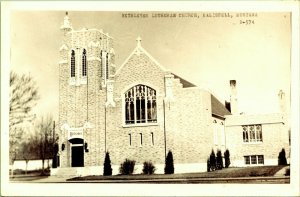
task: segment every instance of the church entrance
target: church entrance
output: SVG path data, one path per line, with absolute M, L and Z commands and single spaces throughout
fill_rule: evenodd
M 84 165 L 84 152 L 83 145 L 78 145 L 80 146 L 72 146 L 72 150 L 71 155 L 72 159 L 71 163 L 72 161 L 72 167 L 83 167 Z
M 71 144 L 71 167 L 84 167 L 84 150 L 83 139 L 73 139 L 69 141 L 73 144 Z

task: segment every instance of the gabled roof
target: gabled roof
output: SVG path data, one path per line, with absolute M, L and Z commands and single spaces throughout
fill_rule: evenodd
M 226 108 L 215 96 L 211 94 L 211 101 L 212 111 L 212 115 L 214 115 L 224 117 L 226 115 L 231 115 L 231 114 Z
M 169 71 L 165 68 L 154 59 L 141 45 L 141 39 L 139 36 L 137 39 L 137 45 L 136 47 L 124 62 L 119 68 L 116 72 L 115 75 L 118 75 L 122 69 L 127 63 L 134 54 L 140 55 L 139 54 L 143 53 L 147 56 L 157 65 L 164 71 Z M 231 115 L 231 114 L 226 108 L 216 97 L 211 94 L 212 116 L 213 115 L 224 118 L 225 115 Z M 181 84 L 183 85 L 183 88 L 197 87 L 193 84 L 177 75 L 173 73 L 170 74 L 174 75 L 174 78 L 179 79 Z
M 168 70 L 164 67 L 148 53 L 141 45 L 141 40 L 139 36 L 137 39 L 137 45 L 136 47 L 124 62 L 119 68 L 116 72 L 115 75 L 118 75 L 119 73 L 122 69 L 127 63 L 134 54 L 138 54 L 139 55 L 143 53 L 144 54 L 148 57 L 149 57 L 151 61 L 152 61 L 164 71 L 166 71 Z

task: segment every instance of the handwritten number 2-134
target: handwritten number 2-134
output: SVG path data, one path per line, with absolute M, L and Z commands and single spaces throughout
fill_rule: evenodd
M 254 24 L 254 20 L 244 20 L 246 21 L 240 20 L 240 24 L 249 25 Z

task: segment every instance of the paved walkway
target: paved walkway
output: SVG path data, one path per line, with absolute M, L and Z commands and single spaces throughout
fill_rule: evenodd
M 277 172 L 276 172 L 274 176 L 277 177 L 281 176 L 285 176 L 286 170 L 287 169 L 291 168 L 289 167 L 291 166 L 286 166 L 284 167 L 280 170 Z
M 66 180 L 70 177 L 61 177 L 53 176 L 49 176 L 49 177 L 42 179 L 32 181 L 32 182 L 47 183 L 56 183 L 61 182 L 59 183 L 63 182 L 67 182 Z

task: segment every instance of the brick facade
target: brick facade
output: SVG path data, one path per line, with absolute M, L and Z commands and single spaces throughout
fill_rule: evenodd
M 238 116 L 232 116 L 218 100 L 207 91 L 201 89 L 173 74 L 158 63 L 141 45 L 141 39 L 137 39 L 137 46 L 117 71 L 114 60 L 113 38 L 107 34 L 95 29 L 83 29 L 79 31 L 73 31 L 67 16 L 61 29 L 63 34 L 59 65 L 59 125 L 61 129 L 59 140 L 60 148 L 60 166 L 63 168 L 72 166 L 72 151 L 72 147 L 77 146 L 82 147 L 85 167 L 102 166 L 104 161 L 105 152 L 109 150 L 112 165 L 119 166 L 126 158 L 135 160 L 137 165 L 141 165 L 145 161 L 151 161 L 158 166 L 163 166 L 166 154 L 170 149 L 173 153 L 175 168 L 175 172 L 194 170 L 184 169 L 184 165 L 188 167 L 202 165 L 202 169 L 198 168 L 194 171 L 203 171 L 203 168 L 212 149 L 229 149 L 233 160 L 240 160 L 244 154 L 255 154 L 264 150 L 266 159 L 277 157 L 278 149 L 284 147 L 288 150 L 288 141 L 282 128 L 282 122 L 278 121 L 263 123 L 264 118 L 260 117 L 255 120 L 263 124 L 264 143 L 259 145 L 244 145 L 241 136 L 240 124 L 250 124 L 249 119 Z M 125 123 L 125 93 L 131 88 L 139 84 L 146 85 L 156 91 L 157 123 L 144 123 L 129 125 Z M 85 48 L 87 52 L 87 76 L 82 75 L 82 53 Z M 75 77 L 71 77 L 71 51 L 75 50 Z M 82 140 L 78 144 L 70 135 L 79 135 Z M 280 134 L 275 136 L 273 132 Z
M 289 158 L 290 150 L 288 131 L 288 129 L 284 123 L 284 118 L 283 114 L 268 114 L 264 115 L 234 115 L 226 117 L 226 147 L 230 150 L 232 163 L 233 166 L 245 166 L 244 156 L 253 155 L 263 155 L 265 165 L 277 165 L 277 159 L 280 151 L 284 148 L 286 152 L 286 157 Z M 243 130 L 242 126 L 247 125 L 262 125 L 262 142 L 243 142 Z

